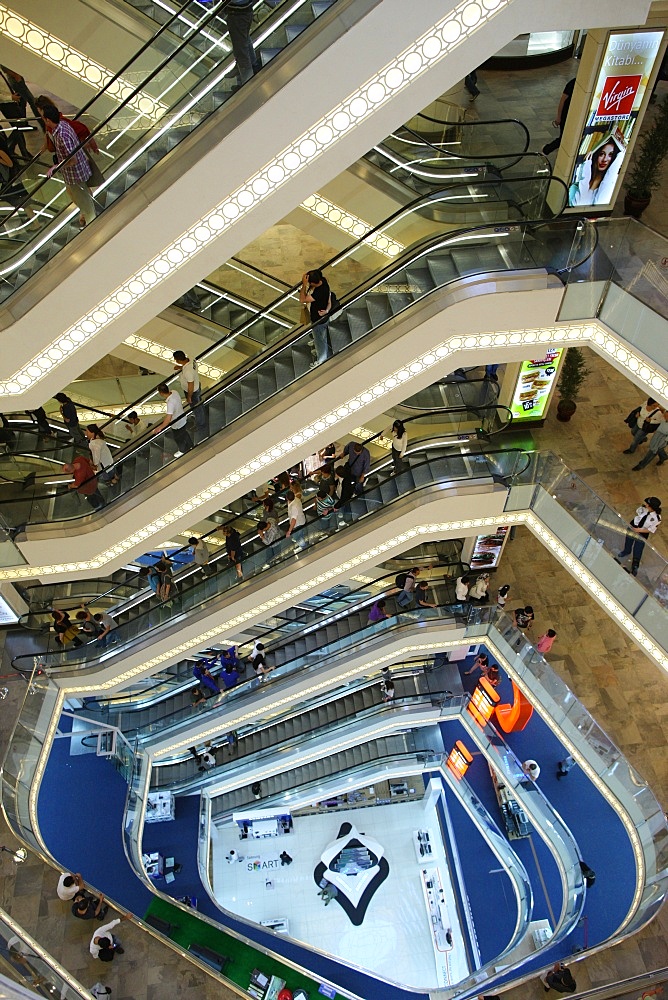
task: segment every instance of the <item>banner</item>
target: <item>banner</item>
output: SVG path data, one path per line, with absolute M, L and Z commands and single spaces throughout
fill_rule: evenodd
M 664 34 L 663 30 L 639 31 L 610 34 L 582 134 L 569 188 L 569 208 L 595 206 L 600 209 L 611 208 L 616 194 L 616 186 L 629 143 L 637 122 L 639 112 Z

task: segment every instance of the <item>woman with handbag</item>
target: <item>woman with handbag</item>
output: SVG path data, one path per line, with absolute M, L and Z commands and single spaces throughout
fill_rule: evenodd
M 314 365 L 322 363 L 333 355 L 329 340 L 329 320 L 332 314 L 339 308 L 339 304 L 321 270 L 315 269 L 302 274 L 302 282 L 299 293 L 300 306 L 308 306 L 310 319 L 313 329 L 313 337 L 317 360 Z
M 649 396 L 645 403 L 633 409 L 627 416 L 624 422 L 628 425 L 633 437 L 630 447 L 624 450 L 624 454 L 633 454 L 639 445 L 645 441 L 649 435 L 653 433 L 658 425 L 663 421 L 663 414 L 660 404 Z

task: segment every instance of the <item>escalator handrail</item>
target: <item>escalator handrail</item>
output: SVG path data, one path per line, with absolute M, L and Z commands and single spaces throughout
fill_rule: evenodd
M 461 181 L 425 195 L 419 195 L 406 205 L 399 208 L 389 216 L 321 265 L 321 270 L 334 267 L 342 260 L 405 216 L 422 208 L 426 208 L 448 189 L 461 186 Z M 196 357 L 195 361 L 205 361 L 209 356 L 244 334 L 249 327 L 266 317 L 270 318 L 272 312 L 289 299 L 293 299 L 298 293 L 301 282 L 287 286 L 287 290 L 265 306 L 257 309 L 255 315 L 224 335 L 219 341 L 207 347 Z M 203 398 L 209 397 L 213 392 L 223 388 L 223 384 L 232 384 L 236 377 L 249 371 L 260 357 L 263 363 L 273 352 L 286 346 L 287 340 L 282 339 L 239 366 L 204 393 Z M 157 385 L 117 413 L 113 420 L 121 419 L 124 414 L 136 408 L 156 395 Z M 481 229 L 491 228 L 491 223 L 455 230 L 448 235 L 453 238 Z M 312 324 L 296 323 L 287 336 L 297 338 L 302 331 L 312 329 Z M 420 246 L 423 241 L 419 241 L 406 249 L 402 255 L 393 259 L 391 265 L 399 264 L 408 252 Z M 358 292 L 353 288 L 347 298 L 340 300 L 344 308 L 348 298 Z M 170 384 L 179 376 L 175 374 L 162 380 Z M 138 445 L 148 439 L 149 435 L 134 439 Z M 512 178 L 511 183 L 535 178 Z M 101 425 L 102 431 L 113 421 L 109 420 Z M 536 225 L 523 219 L 520 225 Z M 490 180 L 478 183 L 496 183 Z M 185 406 L 186 414 L 192 409 Z
M 488 450 L 477 452 L 467 452 L 467 457 L 474 457 L 478 456 L 487 459 L 494 455 L 502 455 L 507 457 L 513 455 L 517 457 L 522 456 L 525 458 L 524 468 L 514 474 L 521 475 L 528 469 L 532 459 L 531 453 L 528 453 L 524 448 L 516 448 Z M 49 650 L 38 653 L 27 654 L 22 654 L 12 659 L 12 667 L 22 674 L 26 671 L 20 667 L 20 661 L 30 661 L 30 666 L 25 669 L 32 671 L 34 663 L 35 657 L 45 658 L 55 652 L 58 656 L 66 651 L 60 650 Z M 73 669 L 80 667 L 84 667 L 92 665 L 87 660 L 76 662 L 69 660 L 64 664 L 60 664 L 50 668 L 65 672 L 71 673 Z M 148 615 L 160 608 L 164 607 L 166 602 L 160 602 L 140 614 Z M 415 496 L 424 489 L 433 487 L 433 482 L 421 485 L 410 493 Z M 424 466 L 428 466 L 431 460 L 428 457 L 424 462 L 418 463 L 410 468 L 412 472 Z M 398 499 L 404 499 L 407 494 L 402 494 L 390 499 L 387 504 L 382 505 L 384 510 Z M 375 484 L 362 492 L 359 496 L 364 496 L 377 488 Z M 218 559 L 214 562 L 222 561 L 227 567 L 230 563 L 225 563 L 224 557 L 227 553 L 221 552 Z M 368 513 L 362 515 L 354 523 L 356 524 L 372 514 Z M 446 475 L 433 481 L 439 481 L 442 478 L 453 478 Z M 242 545 L 247 543 L 249 539 L 243 538 Z M 447 457 L 442 457 L 439 461 L 447 461 Z M 189 577 L 194 577 L 195 573 L 189 572 Z M 450 457 L 461 459 L 460 455 Z M 161 622 L 155 627 L 160 628 L 162 624 Z M 199 581 L 195 580 L 193 585 L 197 585 Z M 145 636 L 148 631 L 152 631 L 152 628 L 144 633 Z M 316 542 L 313 545 L 313 547 L 320 543 Z M 41 666 L 48 666 L 45 662 Z M 190 610 L 194 610 L 194 605 Z M 253 535 L 253 540 L 256 536 L 257 535 Z M 208 603 L 208 599 L 204 603 Z
M 282 748 L 296 741 L 309 740 L 314 734 L 324 734 L 335 728 L 343 733 L 346 727 L 374 715 L 387 712 L 406 705 L 422 703 L 432 703 L 436 694 L 425 691 L 395 696 L 390 703 L 385 703 L 381 700 L 363 709 L 351 712 L 329 722 L 319 723 L 315 719 L 312 728 L 304 729 L 298 734 L 287 735 L 268 746 L 242 755 L 238 750 L 233 761 L 229 761 L 226 768 L 226 774 L 236 772 L 236 764 L 250 760 L 259 761 L 264 756 L 280 753 Z M 194 768 L 197 762 L 188 753 L 154 762 L 154 768 L 159 769 L 177 767 L 190 758 Z M 177 788 L 192 780 L 194 774 L 174 782 L 169 787 Z M 355 691 L 368 687 L 378 686 L 380 681 L 379 676 Z M 138 730 L 129 730 L 124 732 L 125 737 L 138 738 Z M 341 698 L 331 698 L 331 702 L 340 702 L 346 699 L 346 692 L 342 692 Z M 309 709 L 305 708 L 303 712 L 295 713 L 296 717 L 309 714 Z M 241 735 L 238 740 L 237 748 L 245 737 Z M 271 724 L 260 728 L 273 728 Z M 278 719 L 276 725 L 281 724 Z
M 520 154 L 489 154 L 484 157 L 484 165 L 494 165 L 495 160 L 507 160 L 509 156 L 516 156 L 514 160 L 503 167 L 495 167 L 501 175 L 503 170 L 514 166 L 526 157 L 540 159 L 547 168 L 547 176 L 539 178 L 549 184 L 553 182 L 564 189 L 566 197 L 560 211 L 554 214 L 555 219 L 562 214 L 567 203 L 568 185 L 560 178 L 553 174 L 551 163 L 546 155 L 539 151 L 526 151 Z M 443 151 L 405 125 L 401 127 L 404 131 L 418 139 L 421 144 L 427 146 L 437 154 L 437 158 L 442 157 Z M 448 151 L 448 155 L 453 158 L 464 161 L 474 160 L 479 161 L 482 157 Z M 433 183 L 432 179 L 421 175 L 412 165 L 412 161 L 407 160 L 401 165 L 406 171 L 420 176 L 426 182 Z M 516 180 L 533 180 L 540 179 L 535 176 L 528 177 L 512 178 L 505 182 L 510 183 Z M 390 137 L 401 140 L 401 135 L 393 132 Z M 382 149 L 385 143 L 379 143 L 376 149 Z M 442 174 L 443 179 L 448 176 L 445 169 Z
M 58 170 L 77 156 L 90 143 L 91 139 L 95 140 L 117 115 L 123 109 L 142 92 L 143 88 L 165 69 L 174 57 L 178 56 L 190 43 L 192 37 L 188 36 L 149 73 L 143 78 L 140 84 L 135 87 L 116 105 L 115 109 L 91 130 L 89 135 L 76 144 L 72 152 L 57 164 Z M 4 226 L 18 215 L 22 209 L 33 200 L 35 194 L 47 184 L 50 178 L 46 177 L 37 184 L 3 221 Z M 232 4 L 234 0 L 218 0 L 217 4 L 207 15 L 197 28 L 198 33 L 219 15 L 221 10 L 225 9 Z M 11 179 L 13 183 L 21 182 L 21 179 L 36 157 Z M 100 93 L 104 92 L 109 83 L 78 112 L 77 117 L 96 100 Z M 139 50 L 143 52 L 152 39 Z M 37 238 L 41 236 L 47 227 L 45 226 Z M 153 37 L 161 33 L 163 26 Z
M 512 118 L 500 119 L 468 120 L 460 122 L 448 122 L 426 114 L 423 112 L 418 112 L 413 118 L 423 118 L 423 119 L 445 127 L 478 126 L 502 125 L 511 124 L 518 125 L 525 135 L 525 144 L 524 149 L 520 152 L 527 153 L 530 141 L 530 133 L 525 123 L 518 119 Z M 509 152 L 507 155 L 516 155 Z
M 410 262 L 417 259 L 427 253 L 429 249 L 445 241 L 448 245 L 456 243 L 458 239 L 481 230 L 493 230 L 495 225 L 488 223 L 474 227 L 469 227 L 436 237 L 432 236 L 418 242 L 409 248 L 401 255 L 350 292 L 341 303 L 342 310 L 352 305 L 356 300 L 365 295 L 395 271 L 407 267 Z M 309 334 L 312 324 L 296 327 L 281 340 L 240 366 L 201 396 L 200 406 L 213 399 L 215 395 L 228 390 L 259 367 L 264 365 L 283 350 L 290 344 Z M 593 245 L 579 263 L 569 265 L 569 269 L 582 264 L 594 253 L 598 240 L 598 229 L 587 220 L 577 216 L 569 216 L 568 219 L 556 220 L 556 224 L 562 223 L 574 226 L 578 225 L 591 227 L 594 236 Z M 153 430 L 149 430 L 142 436 L 132 440 L 122 458 L 126 460 L 151 439 Z M 555 220 L 538 220 L 537 222 L 525 221 L 513 224 L 534 233 L 547 226 L 555 225 Z M 426 204 L 436 199 L 434 194 L 415 200 Z M 215 434 L 220 432 L 220 428 L 200 443 L 208 443 Z M 259 310 L 258 317 L 265 315 L 272 307 Z M 46 497 L 32 497 L 32 502 L 42 499 L 51 499 L 53 493 Z M 128 493 L 122 493 L 117 497 L 112 499 L 112 503 L 119 499 L 126 497 Z M 411 205 L 394 213 L 395 216 L 407 211 Z M 334 258 L 334 262 L 349 251 L 343 251 Z M 183 409 L 187 415 L 193 407 L 187 406 Z M 85 511 L 80 517 L 88 517 L 92 515 Z M 0 501 L 0 509 L 3 504 L 11 501 Z M 247 414 L 240 414 L 235 420 L 239 419 Z M 67 517 L 68 523 L 76 519 Z M 231 425 L 225 425 L 226 431 Z M 119 419 L 124 411 L 115 419 Z
M 339 610 L 332 610 L 325 614 L 322 620 L 316 623 L 311 623 L 278 640 L 268 643 L 265 650 L 268 654 L 297 639 L 309 630 L 313 631 L 331 624 L 333 618 L 337 620 L 348 616 Z M 103 711 L 115 702 L 127 702 L 128 694 L 122 694 L 111 698 L 97 699 L 86 706 L 88 710 Z M 396 572 L 392 571 L 375 579 L 370 583 L 377 584 L 384 580 L 388 581 L 387 586 L 372 597 L 377 601 L 382 599 L 390 593 L 393 588 L 391 585 L 397 576 Z M 211 658 L 211 653 L 204 652 L 200 654 L 193 654 L 185 659 L 194 661 L 205 662 L 208 654 Z M 353 590 L 349 591 L 346 597 L 368 590 L 371 584 L 363 584 Z M 430 585 L 451 582 L 451 578 L 445 576 L 428 580 Z M 142 696 L 159 687 L 164 687 L 165 681 L 161 680 L 151 687 L 142 690 Z M 195 686 L 196 681 L 190 678 L 187 683 L 180 684 L 180 689 Z M 236 645 L 237 652 L 251 645 L 248 641 Z M 125 710 L 129 711 L 140 710 L 143 706 L 130 704 Z M 358 609 L 359 605 L 353 603 L 348 610 L 351 614 Z M 343 597 L 332 597 L 329 604 L 341 601 Z M 212 668 L 211 673 L 218 674 L 218 669 Z
M 234 514 L 230 517 L 199 537 L 206 542 L 209 537 L 219 532 L 226 526 L 231 525 L 240 518 L 247 519 L 252 518 L 263 509 L 263 500 L 259 500 L 249 507 L 241 514 Z M 443 411 L 427 411 L 424 413 L 411 417 L 405 418 L 404 424 L 423 419 L 433 413 L 437 415 L 441 415 Z M 424 445 L 431 441 L 441 441 L 443 436 L 439 434 L 423 439 L 419 439 L 412 447 L 418 450 L 421 445 Z M 187 544 L 170 551 L 169 558 L 171 560 L 176 556 L 186 552 L 191 546 Z M 369 475 L 386 465 L 389 460 L 384 456 L 376 461 L 370 471 Z M 490 454 L 507 453 L 513 451 L 521 451 L 525 453 L 524 449 L 500 449 L 497 451 L 486 451 L 485 454 Z M 363 446 L 372 443 L 378 437 L 383 435 L 382 431 L 362 442 Z M 182 567 L 179 572 L 183 574 L 187 572 L 190 576 L 192 572 L 192 565 Z M 106 593 L 108 594 L 100 596 L 109 596 L 117 589 L 122 586 L 126 586 L 126 584 L 117 584 Z M 173 580 L 177 583 L 182 579 L 182 575 L 175 575 Z M 527 463 L 524 470 L 519 473 L 526 471 L 531 460 L 527 458 Z M 116 609 L 118 613 L 123 613 L 123 607 Z M 458 442 L 452 442 L 452 447 L 456 447 Z M 471 408 L 463 408 L 468 412 L 472 412 Z M 215 557 L 211 560 L 214 562 L 218 561 Z M 261 517 L 257 517 L 258 521 L 264 519 Z M 498 404 L 492 404 L 496 409 Z M 333 459 L 331 464 L 338 460 Z M 222 551 L 219 556 L 222 560 Z M 501 407 L 505 409 L 509 411 L 507 407 Z M 278 492 L 274 496 L 279 497 Z M 88 603 L 94 603 L 94 600 Z

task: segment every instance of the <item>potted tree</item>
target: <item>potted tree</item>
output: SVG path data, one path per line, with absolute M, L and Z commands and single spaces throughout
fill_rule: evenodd
M 576 409 L 576 401 L 584 383 L 590 373 L 581 350 L 574 347 L 567 349 L 562 366 L 557 388 L 560 398 L 557 408 L 557 419 L 563 422 L 569 422 Z
M 627 190 L 624 205 L 625 214 L 639 219 L 650 202 L 652 191 L 659 186 L 661 165 L 668 152 L 668 96 L 657 106 L 653 122 L 638 140 L 632 164 L 625 182 Z

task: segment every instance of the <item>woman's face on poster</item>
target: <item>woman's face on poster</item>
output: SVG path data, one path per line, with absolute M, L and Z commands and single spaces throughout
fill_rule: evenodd
M 599 172 L 605 173 L 615 158 L 616 154 L 616 146 L 610 142 L 604 145 L 596 154 L 596 165 Z

